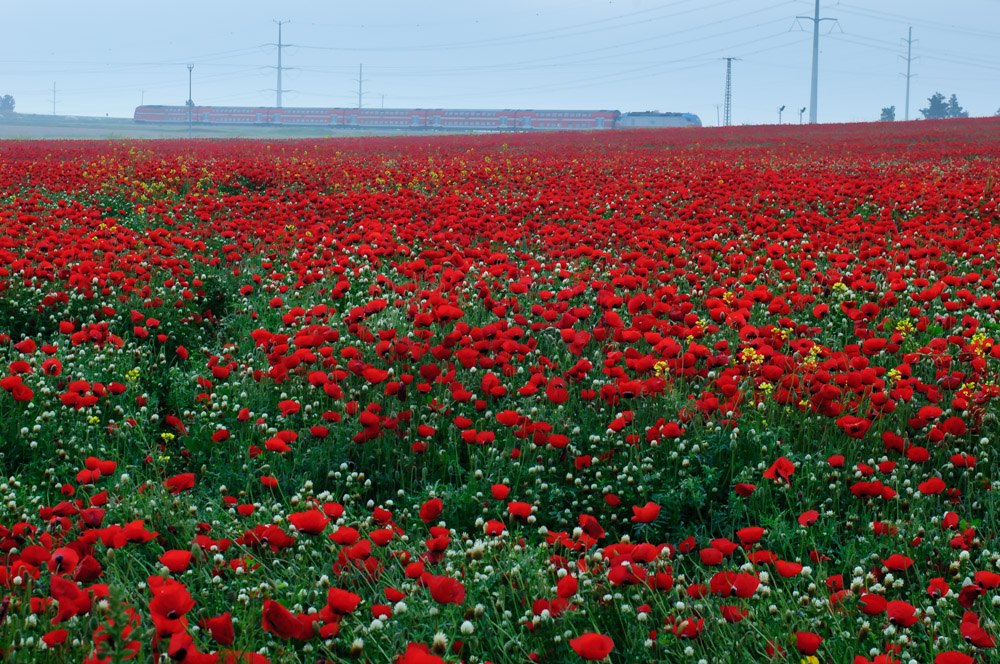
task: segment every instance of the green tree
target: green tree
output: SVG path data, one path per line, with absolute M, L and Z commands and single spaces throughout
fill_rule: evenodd
M 969 112 L 963 109 L 958 102 L 956 94 L 952 94 L 948 102 L 948 113 L 947 117 L 952 118 L 965 118 L 969 117 Z
M 880 121 L 889 122 L 895 121 L 895 105 L 888 107 L 883 107 L 881 111 Z
M 920 111 L 926 119 L 966 118 L 969 117 L 969 112 L 962 108 L 958 101 L 956 94 L 952 94 L 947 100 L 943 94 L 939 92 L 935 92 L 928 100 L 929 104 L 927 108 L 921 109 Z
M 9 94 L 0 97 L 0 112 L 13 112 L 15 107 L 15 101 L 14 97 Z
M 925 119 L 943 119 L 948 117 L 948 105 L 945 100 L 945 96 L 939 92 L 935 92 L 929 99 L 929 103 L 928 107 L 920 110 Z

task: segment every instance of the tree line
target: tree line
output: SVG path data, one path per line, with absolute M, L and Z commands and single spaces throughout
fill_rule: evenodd
M 945 95 L 936 91 L 928 100 L 928 106 L 919 110 L 925 119 L 939 119 L 968 118 L 970 114 L 959 104 L 956 93 L 946 99 Z M 896 106 L 882 107 L 880 121 L 896 121 Z M 1000 117 L 1000 108 L 994 114 Z

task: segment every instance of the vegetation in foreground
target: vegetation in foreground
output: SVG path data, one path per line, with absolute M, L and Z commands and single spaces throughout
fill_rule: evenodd
M 0 647 L 8 661 L 375 662 L 781 661 L 963 664 L 991 661 L 1000 607 L 995 462 L 998 344 L 997 120 L 958 120 L 944 123 L 658 132 L 310 141 L 45 142 L 0 144 L 0 357 L 3 516 L 0 520 Z

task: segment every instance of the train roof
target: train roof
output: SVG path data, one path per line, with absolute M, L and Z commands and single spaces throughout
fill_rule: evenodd
M 626 112 L 622 114 L 623 116 L 644 117 L 679 117 L 693 114 L 685 112 L 670 112 L 648 111 L 642 111 L 640 112 Z
M 195 104 L 192 108 L 225 108 L 252 111 L 277 111 L 281 110 L 300 111 L 429 111 L 500 112 L 563 112 L 586 113 L 621 113 L 615 109 L 576 109 L 528 108 L 508 108 L 504 109 L 488 108 L 414 108 L 410 107 L 398 108 L 377 108 L 369 107 L 360 109 L 352 107 L 296 107 L 244 106 L 218 105 L 201 105 Z M 188 109 L 185 105 L 150 105 L 140 105 L 136 110 L 143 109 Z

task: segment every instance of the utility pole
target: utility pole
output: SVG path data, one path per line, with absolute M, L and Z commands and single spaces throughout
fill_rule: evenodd
M 726 82 L 724 102 L 724 126 L 731 126 L 732 122 L 732 118 L 731 114 L 732 108 L 731 88 L 732 70 L 732 62 L 740 59 L 733 57 L 722 58 L 727 61 L 727 65 Z
M 809 111 L 811 124 L 817 123 L 818 87 L 819 30 L 819 26 L 822 21 L 831 20 L 837 20 L 832 18 L 820 18 L 820 0 L 815 0 L 815 14 L 813 17 L 803 16 L 797 16 L 798 19 L 810 20 L 813 21 L 813 45 L 812 68 L 811 87 L 810 104 Z
M 289 22 L 288 20 L 283 21 L 273 20 L 278 26 L 277 61 L 277 76 L 276 99 L 276 109 L 282 107 L 282 51 L 285 46 L 282 42 L 282 25 Z
M 911 64 L 913 59 L 912 54 L 912 46 L 913 42 L 912 33 L 912 26 L 909 27 L 908 38 L 906 39 L 907 47 L 906 63 L 907 61 L 906 84 L 905 113 L 904 118 L 907 122 L 910 118 L 909 112 L 910 106 L 910 88 L 912 75 L 911 72 Z
M 194 66 L 193 64 L 188 64 L 187 66 L 189 73 L 189 96 L 187 101 L 188 113 L 188 119 L 189 129 L 192 122 L 193 99 L 192 94 L 192 74 Z
M 362 109 L 362 97 L 363 81 L 362 76 L 363 68 L 363 64 L 359 64 L 358 90 L 358 109 Z
M 52 113 L 54 117 L 56 114 L 56 84 L 54 81 L 53 85 L 52 98 Z

